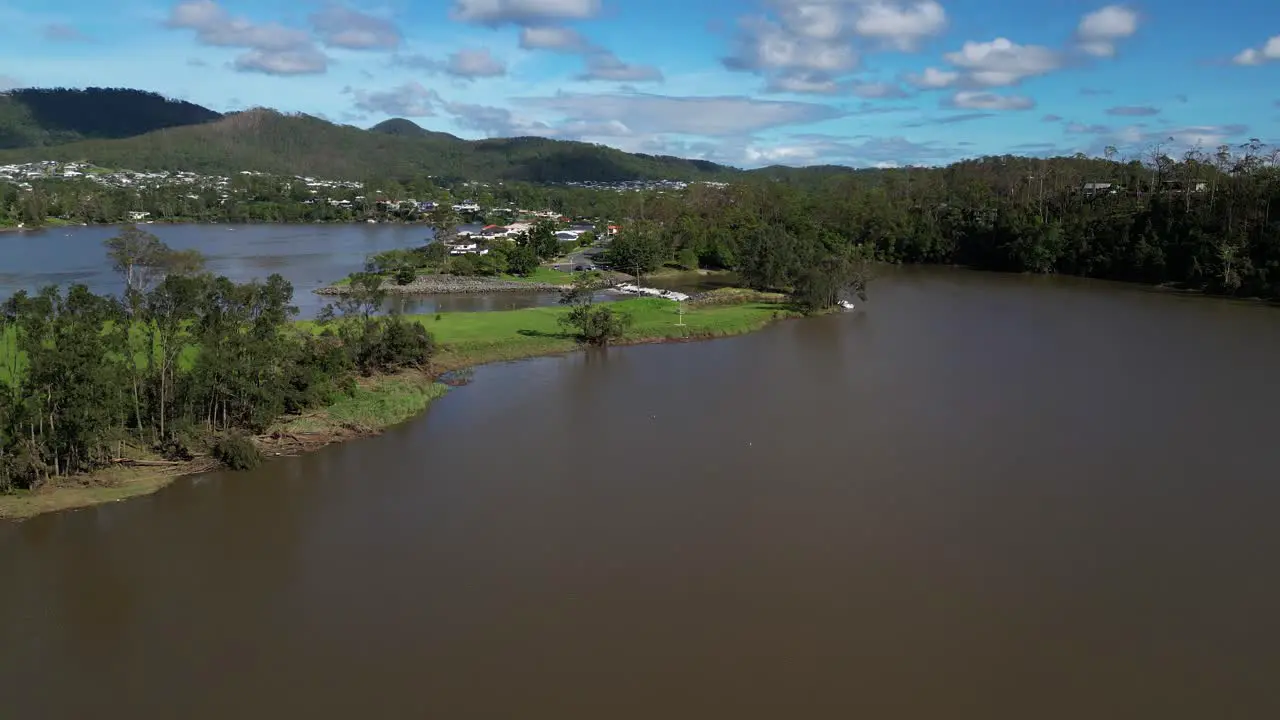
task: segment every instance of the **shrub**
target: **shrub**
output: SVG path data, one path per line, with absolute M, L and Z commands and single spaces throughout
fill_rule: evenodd
M 232 433 L 219 438 L 215 443 L 212 450 L 213 457 L 231 469 L 238 471 L 252 470 L 262 464 L 264 458 L 260 450 L 252 438 L 241 433 Z
M 406 265 L 400 267 L 395 274 L 395 280 L 398 285 L 403 286 L 408 285 L 416 279 L 416 269 L 410 266 Z

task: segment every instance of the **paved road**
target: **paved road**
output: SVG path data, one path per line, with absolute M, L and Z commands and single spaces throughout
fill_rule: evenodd
M 600 269 L 596 261 L 596 257 L 604 252 L 605 248 L 598 246 L 593 246 L 587 248 L 579 249 L 568 255 L 565 261 L 556 264 L 554 267 L 559 270 L 566 271 L 574 271 L 580 266 L 585 269 Z

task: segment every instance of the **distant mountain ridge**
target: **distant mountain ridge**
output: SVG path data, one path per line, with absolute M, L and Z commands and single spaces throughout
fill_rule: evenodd
M 446 133 L 427 130 L 404 118 L 389 119 L 367 130 L 302 114 L 289 114 L 263 108 L 223 114 L 192 104 L 137 90 L 90 88 L 83 90 L 19 90 L 0 97 L 0 164 L 41 160 L 86 161 L 100 166 L 141 170 L 186 170 L 217 175 L 246 171 L 350 179 L 378 177 L 402 178 L 430 175 L 445 178 L 539 182 L 601 182 L 670 179 L 716 179 L 743 171 L 708 161 L 629 153 L 599 145 L 535 137 L 503 138 L 468 141 Z
M 87 139 L 114 139 L 131 137 L 166 128 L 211 122 L 222 117 L 220 113 L 189 102 L 169 99 L 156 93 L 130 89 L 89 87 L 83 89 L 39 88 L 14 89 L 0 94 L 0 149 L 57 145 Z

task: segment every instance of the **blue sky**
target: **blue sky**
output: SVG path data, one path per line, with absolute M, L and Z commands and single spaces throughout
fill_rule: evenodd
M 0 5 L 0 86 L 125 86 L 152 90 L 224 111 L 262 105 L 366 127 L 394 115 L 465 137 L 534 135 L 590 141 L 629 150 L 697 157 L 748 167 L 771 164 L 932 165 L 981 154 L 1101 153 L 1108 145 L 1133 158 L 1160 142 L 1174 152 L 1256 139 L 1280 143 L 1280 3 L 1270 0 L 1219 0 L 1210 6 L 1183 0 L 1120 4 L 1074 0 L 354 0 L 59 0 L 5 0 Z

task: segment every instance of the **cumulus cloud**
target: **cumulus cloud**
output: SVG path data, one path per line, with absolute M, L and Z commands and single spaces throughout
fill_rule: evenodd
M 739 18 L 733 51 L 722 63 L 729 69 L 759 74 L 767 77 L 767 89 L 773 91 L 819 93 L 837 92 L 840 77 L 857 70 L 861 61 L 860 42 L 873 49 L 916 50 L 925 39 L 941 34 L 949 23 L 945 11 L 936 0 L 902 2 L 887 0 L 767 0 L 773 16 L 756 15 Z
M 488 49 L 464 49 L 451 54 L 444 68 L 444 72 L 452 76 L 464 79 L 504 76 L 507 72 L 507 66 L 500 60 L 492 56 Z
M 850 43 L 809 38 L 795 34 L 777 23 L 759 18 L 747 18 L 740 23 L 743 31 L 738 40 L 737 52 L 724 59 L 725 66 L 733 70 L 760 71 L 780 71 L 792 73 L 841 73 L 857 69 L 860 57 Z
M 299 50 L 267 51 L 263 50 L 251 50 L 237 57 L 233 62 L 233 68 L 243 72 L 256 72 L 274 75 L 298 75 L 323 73 L 327 67 L 327 57 L 312 47 Z
M 452 15 L 455 20 L 493 26 L 512 24 L 524 26 L 535 26 L 552 24 L 561 21 L 590 19 L 600 13 L 601 0 L 455 0 Z
M 866 99 L 903 98 L 908 94 L 899 86 L 893 83 L 877 82 L 868 82 L 866 83 L 856 83 L 851 86 L 851 91 L 855 96 Z
M 981 110 L 1027 110 L 1035 107 L 1035 102 L 1030 97 L 1013 95 L 1000 95 L 995 93 L 976 91 L 959 91 L 943 102 L 944 106 L 960 109 Z
M 521 117 L 506 108 L 476 104 L 447 102 L 442 105 L 442 109 L 454 118 L 455 122 L 461 127 L 479 132 L 490 137 L 512 137 L 531 136 L 556 137 L 557 131 L 546 123 Z
M 719 96 L 685 97 L 648 94 L 589 94 L 561 93 L 554 96 L 522 98 L 517 102 L 560 116 L 565 122 L 622 122 L 636 134 L 675 134 L 717 136 L 739 136 L 770 128 L 831 119 L 840 115 L 839 111 L 827 105 L 812 103 L 759 100 L 738 96 Z
M 659 69 L 650 65 L 641 65 L 625 63 L 610 51 L 598 50 L 585 55 L 586 71 L 578 76 L 578 80 L 589 81 L 597 80 L 621 82 L 655 82 L 663 80 L 663 75 Z
M 1063 59 L 1060 54 L 1046 47 L 1033 45 L 1020 45 L 1002 37 L 988 42 L 965 42 L 959 51 L 944 54 L 947 61 L 964 72 L 966 78 L 979 85 L 992 87 L 1014 85 L 1027 78 L 1047 74 L 1062 67 Z
M 1151 116 L 1159 114 L 1159 109 L 1148 106 L 1120 106 L 1107 109 L 1106 114 L 1114 116 L 1128 116 L 1132 117 L 1145 116 Z
M 394 55 L 391 60 L 394 65 L 415 68 L 435 73 L 447 75 L 460 80 L 469 81 L 481 78 L 501 77 L 507 74 L 508 69 L 506 63 L 492 55 L 487 48 L 478 49 L 462 49 L 451 54 L 444 59 L 433 58 L 420 54 Z
M 351 95 L 354 99 L 353 107 L 358 111 L 374 114 L 403 117 L 423 117 L 436 115 L 435 105 L 440 101 L 439 96 L 433 91 L 426 88 L 419 83 L 412 81 L 386 91 L 375 91 L 345 87 L 342 93 Z
M 841 91 L 841 84 L 828 74 L 815 72 L 792 72 L 770 77 L 765 90 L 771 92 L 782 92 L 802 94 L 833 94 Z
M 916 49 L 923 39 L 941 34 L 948 24 L 946 12 L 940 4 L 931 0 L 927 0 L 909 5 L 899 5 L 887 2 L 877 2 L 863 6 L 853 25 L 855 33 L 864 37 L 879 39 L 898 50 L 909 51 Z
M 521 49 L 532 50 L 547 50 L 561 52 L 575 53 L 586 52 L 592 47 L 578 32 L 570 28 L 550 26 L 534 26 L 521 28 L 519 41 Z
M 1109 126 L 1097 124 L 1091 125 L 1082 124 L 1082 123 L 1073 122 L 1067 124 L 1064 129 L 1066 133 L 1075 134 L 1083 134 L 1104 135 L 1113 131 Z
M 906 81 L 919 89 L 942 89 L 954 85 L 960 78 L 960 72 L 940 70 L 932 67 L 927 67 L 922 73 L 906 75 Z
M 42 35 L 44 39 L 53 42 L 80 42 L 87 41 L 89 38 L 77 28 L 68 24 L 58 23 L 52 23 L 42 27 Z
M 198 42 L 211 46 L 244 48 L 248 51 L 236 58 L 232 66 L 239 70 L 284 75 L 322 73 L 327 69 L 328 58 L 317 49 L 306 31 L 273 23 L 257 24 L 243 18 L 234 17 L 214 0 L 187 0 L 174 6 L 165 24 L 168 28 L 194 31 Z
M 398 47 L 402 39 L 401 32 L 392 22 L 336 4 L 329 4 L 324 9 L 311 15 L 311 22 L 317 34 L 326 46 L 348 49 L 364 50 L 369 49 L 392 49 Z
M 1083 16 L 1076 29 L 1075 36 L 1077 47 L 1083 52 L 1098 57 L 1114 57 L 1119 42 L 1132 36 L 1138 31 L 1139 16 L 1137 12 L 1123 5 L 1110 5 Z
M 1242 51 L 1233 58 L 1234 63 L 1240 65 L 1258 65 L 1266 62 L 1280 60 L 1280 34 L 1270 38 L 1259 48 L 1248 48 Z

